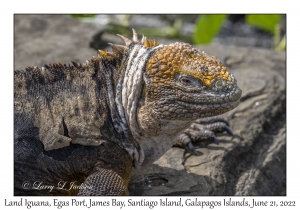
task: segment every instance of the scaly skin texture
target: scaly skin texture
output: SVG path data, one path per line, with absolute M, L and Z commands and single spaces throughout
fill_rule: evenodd
M 120 35 L 126 46 L 112 45 L 113 53 L 99 51 L 99 55 L 82 64 L 64 65 L 60 64 L 46 65 L 42 68 L 32 67 L 15 71 L 14 86 L 14 97 L 15 185 L 15 195 L 88 195 L 128 195 L 128 186 L 132 167 L 141 167 L 158 159 L 174 144 L 193 150 L 192 141 L 207 139 L 212 139 L 217 143 L 214 133 L 220 131 L 231 132 L 227 124 L 220 118 L 205 118 L 225 113 L 238 105 L 241 92 L 234 77 L 219 60 L 185 43 L 176 43 L 166 46 L 150 42 L 145 36 L 140 42 L 134 29 L 132 41 Z M 61 181 L 80 185 L 79 189 L 66 190 L 61 188 Z M 39 183 L 49 186 L 55 186 L 53 190 L 45 189 L 37 190 Z
M 170 118 L 176 120 L 180 118 L 197 119 L 221 114 L 235 107 L 240 96 L 240 91 L 237 87 L 234 77 L 230 75 L 225 66 L 219 60 L 204 53 L 186 43 L 175 43 L 161 48 L 153 55 L 147 64 L 146 70 L 149 81 L 146 98 L 147 101 L 156 103 L 162 99 L 168 98 L 168 104 L 160 105 L 156 105 L 156 111 L 166 119 Z

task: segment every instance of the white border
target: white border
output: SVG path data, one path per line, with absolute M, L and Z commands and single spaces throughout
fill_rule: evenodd
M 16 13 L 67 13 L 129 13 L 153 13 L 157 14 L 162 13 L 236 13 L 240 14 L 247 13 L 287 13 L 287 19 L 287 108 L 287 196 L 281 197 L 257 197 L 258 200 L 298 200 L 300 187 L 299 182 L 299 155 L 300 153 L 298 132 L 300 123 L 298 123 L 300 102 L 299 97 L 299 69 L 299 18 L 298 5 L 290 2 L 260 1 L 255 0 L 244 2 L 240 1 L 224 1 L 220 0 L 208 1 L 190 1 L 186 2 L 178 1 L 102 1 L 85 1 L 81 2 L 71 1 L 60 1 L 56 0 L 48 1 L 30 1 L 17 1 L 1 4 L 1 17 L 0 21 L 1 29 L 0 33 L 1 47 L 1 62 L 0 66 L 1 78 L 0 89 L 2 98 L 1 103 L 1 122 L 0 126 L 1 132 L 1 174 L 0 191 L 1 195 L 0 202 L 1 210 L 4 205 L 4 198 L 15 200 L 19 200 L 19 197 L 13 197 L 13 145 L 12 141 L 13 135 L 13 39 L 13 15 Z M 39 197 L 30 197 L 27 199 L 36 200 L 48 200 L 52 202 L 53 198 Z M 201 197 L 206 200 L 220 200 L 224 197 Z M 59 197 L 64 200 L 70 200 L 71 198 Z M 160 199 L 155 196 L 148 199 Z M 69 209 L 73 207 L 66 207 L 62 209 Z M 247 197 L 247 199 L 251 199 L 255 197 Z M 121 200 L 129 198 L 117 198 Z M 241 199 L 241 197 L 233 199 Z M 300 206 L 299 202 L 296 206 Z

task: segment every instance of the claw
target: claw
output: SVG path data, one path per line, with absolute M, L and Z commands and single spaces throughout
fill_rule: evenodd
M 216 136 L 212 136 L 213 142 L 218 145 L 219 143 L 218 138 L 217 140 Z
M 227 126 L 225 126 L 225 129 L 228 135 L 233 136 L 233 133 L 231 129 Z
M 193 142 L 189 142 L 186 147 L 186 151 L 187 150 L 192 153 L 192 154 L 197 156 L 198 154 L 193 144 L 191 143 Z

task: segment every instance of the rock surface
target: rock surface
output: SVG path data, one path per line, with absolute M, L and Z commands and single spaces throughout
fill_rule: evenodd
M 235 135 L 231 137 L 224 134 L 218 135 L 219 145 L 200 143 L 195 145 L 199 154 L 198 156 L 191 155 L 180 148 L 172 148 L 162 157 L 154 163 L 142 169 L 133 171 L 130 187 L 131 195 L 286 195 L 286 113 L 285 54 L 263 49 L 229 46 L 215 44 L 199 48 L 217 57 L 227 66 L 237 79 L 239 86 L 243 92 L 241 103 L 236 109 L 223 116 L 228 120 Z M 23 69 L 28 66 L 41 66 L 45 64 L 57 62 L 68 63 L 72 60 L 78 62 L 82 62 L 96 55 L 96 50 L 89 47 L 101 43 L 110 42 L 121 44 L 117 37 L 102 33 L 100 28 L 93 24 L 80 22 L 65 15 L 15 15 L 15 35 L 14 39 L 15 69 Z

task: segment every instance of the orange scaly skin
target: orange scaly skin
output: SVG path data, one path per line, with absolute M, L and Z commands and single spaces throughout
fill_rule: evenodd
M 202 52 L 190 45 L 185 43 L 175 43 L 161 48 L 152 56 L 147 65 L 147 72 L 151 77 L 151 81 L 154 83 L 164 83 L 170 85 L 174 78 L 176 73 L 181 73 L 192 76 L 200 80 L 204 84 L 208 87 L 210 87 L 212 82 L 217 78 L 221 78 L 225 80 L 231 81 L 231 78 L 229 77 L 229 73 L 224 65 L 217 59 Z

